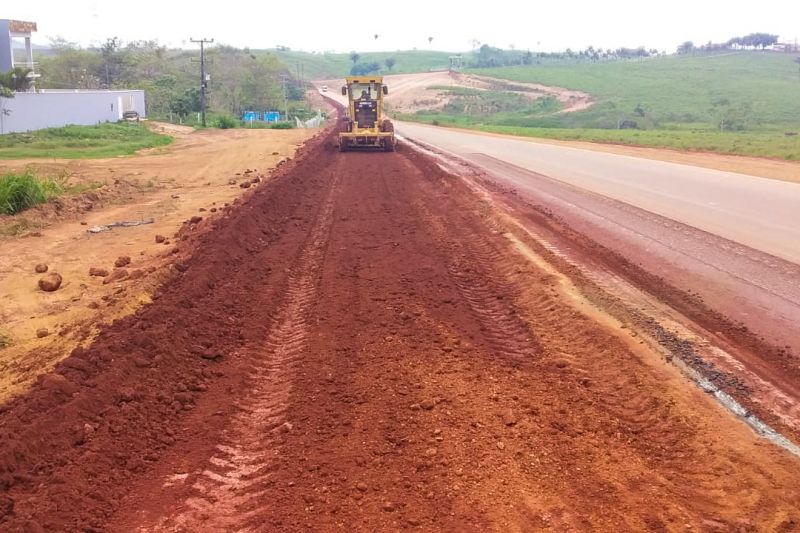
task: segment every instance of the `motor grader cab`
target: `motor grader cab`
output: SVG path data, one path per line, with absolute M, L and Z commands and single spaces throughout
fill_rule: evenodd
M 343 152 L 351 150 L 375 150 L 394 151 L 396 142 L 393 125 L 390 120 L 384 118 L 383 99 L 388 93 L 388 87 L 384 85 L 382 76 L 355 76 L 346 78 L 346 85 L 342 87 L 342 96 L 348 96 L 348 107 L 346 115 L 342 117 L 339 138 L 339 150 Z

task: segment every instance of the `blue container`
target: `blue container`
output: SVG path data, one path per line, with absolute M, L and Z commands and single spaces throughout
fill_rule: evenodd
M 268 111 L 264 113 L 264 121 L 268 123 L 272 123 L 279 122 L 281 117 L 280 118 L 280 113 L 276 111 Z

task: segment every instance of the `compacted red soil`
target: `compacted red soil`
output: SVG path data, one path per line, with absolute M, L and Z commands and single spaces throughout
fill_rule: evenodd
M 712 531 L 793 531 L 800 525 L 800 460 L 757 436 L 636 339 L 614 330 L 565 296 L 558 279 L 515 250 L 491 205 L 429 158 L 402 145 L 396 154 L 338 153 L 327 132 L 311 141 L 245 202 L 227 209 L 201 236 L 185 242 L 194 252 L 175 263 L 175 277 L 160 290 L 154 303 L 106 328 L 91 347 L 77 350 L 24 395 L 1 407 L 0 425 L 0 529 L 10 531 L 380 531 L 409 529 L 459 531 L 599 530 Z

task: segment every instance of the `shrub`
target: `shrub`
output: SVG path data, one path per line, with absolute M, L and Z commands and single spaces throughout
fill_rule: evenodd
M 236 118 L 228 116 L 223 115 L 216 118 L 215 126 L 220 129 L 228 129 L 235 128 L 239 126 L 239 122 Z
M 269 125 L 269 129 L 293 129 L 294 125 L 290 122 L 277 122 Z
M 15 214 L 38 204 L 43 203 L 64 192 L 63 185 L 51 179 L 40 179 L 31 171 L 29 170 L 21 174 L 10 173 L 0 177 L 0 214 Z

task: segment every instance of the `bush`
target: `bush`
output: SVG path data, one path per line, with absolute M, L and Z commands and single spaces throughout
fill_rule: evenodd
M 362 76 L 367 75 L 380 70 L 380 64 L 376 62 L 372 62 L 368 63 L 360 63 L 354 64 L 349 73 L 353 76 Z
M 290 122 L 277 122 L 269 125 L 269 129 L 293 129 L 294 125 Z
M 64 192 L 63 185 L 51 179 L 39 179 L 31 170 L 24 173 L 20 174 L 9 173 L 0 177 L 0 214 L 12 215 L 53 198 Z
M 228 116 L 223 116 L 216 117 L 215 126 L 220 129 L 230 129 L 235 128 L 239 126 L 239 122 L 236 118 Z

